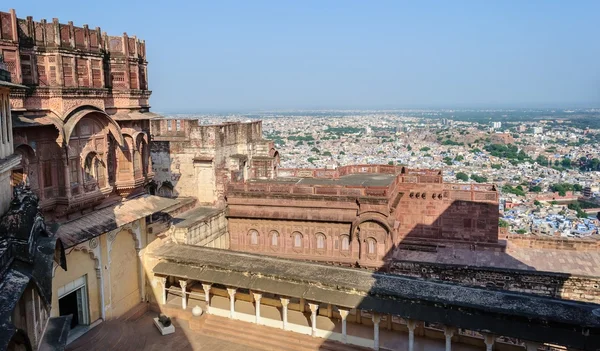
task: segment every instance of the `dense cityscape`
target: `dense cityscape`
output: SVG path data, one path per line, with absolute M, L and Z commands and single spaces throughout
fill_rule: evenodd
M 535 110 L 515 110 L 400 110 L 378 111 L 302 111 L 212 115 L 171 115 L 172 118 L 199 118 L 199 123 L 210 124 L 230 121 L 263 120 L 265 137 L 274 141 L 281 154 L 281 168 L 325 168 L 332 169 L 349 164 L 379 164 L 404 165 L 414 168 L 431 168 L 442 169 L 445 182 L 494 183 L 500 192 L 501 225 L 513 233 L 573 237 L 587 237 L 597 234 L 598 221 L 596 217 L 600 206 L 600 158 L 598 147 L 600 140 L 600 127 L 594 118 L 600 117 L 600 110 L 539 109 Z

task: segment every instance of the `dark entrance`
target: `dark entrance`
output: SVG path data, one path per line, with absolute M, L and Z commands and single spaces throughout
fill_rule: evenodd
M 76 290 L 64 296 L 59 299 L 59 313 L 61 316 L 66 315 L 72 315 L 71 325 L 71 329 L 75 328 L 79 323 L 78 297 L 77 296 L 78 290 Z

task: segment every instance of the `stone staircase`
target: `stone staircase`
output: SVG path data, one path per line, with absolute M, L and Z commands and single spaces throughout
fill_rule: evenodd
M 241 321 L 232 320 L 225 318 L 212 315 L 208 315 L 201 318 L 205 321 L 199 330 L 195 329 L 199 332 L 208 336 L 225 340 L 248 346 L 258 350 L 271 351 L 313 351 L 317 350 L 328 351 L 372 351 L 372 349 L 345 344 L 335 341 L 319 338 L 314 338 L 310 336 L 282 330 L 265 326 L 261 326 Z

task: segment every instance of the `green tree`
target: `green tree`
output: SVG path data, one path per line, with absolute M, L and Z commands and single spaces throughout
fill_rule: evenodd
M 475 174 L 473 174 L 469 177 L 473 180 L 478 183 L 484 183 L 488 181 L 488 179 L 486 177 L 477 175 Z
M 548 160 L 545 156 L 541 155 L 540 155 L 536 158 L 535 162 L 536 162 L 541 165 L 548 165 Z
M 422 147 L 420 150 L 420 151 L 425 152 L 429 151 L 431 149 L 428 147 Z
M 412 147 L 409 145 L 407 145 L 407 150 L 410 151 L 412 150 Z
M 394 161 L 390 161 L 389 160 L 388 165 L 394 165 Z
M 532 192 L 538 193 L 542 192 L 542 188 L 541 187 L 536 185 L 537 186 L 533 186 L 529 188 L 529 191 Z
M 534 200 L 534 205 L 537 206 L 541 206 L 541 204 L 538 200 Z
M 502 167 L 502 165 L 500 164 L 491 164 L 491 168 L 494 169 L 501 169 Z
M 455 174 L 457 180 L 467 181 L 469 180 L 469 176 L 465 173 L 463 172 L 459 172 Z
M 523 228 L 519 229 L 515 232 L 519 234 L 523 234 L 527 233 L 527 230 L 525 229 L 521 229 Z
M 503 219 L 499 219 L 499 227 L 503 228 L 507 228 L 509 227 L 509 223 L 505 220 Z
M 461 155 L 459 155 L 455 157 L 455 160 L 459 162 L 464 160 L 464 157 Z

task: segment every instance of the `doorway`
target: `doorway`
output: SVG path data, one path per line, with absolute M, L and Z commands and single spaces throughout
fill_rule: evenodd
M 72 315 L 71 326 L 71 330 L 81 325 L 89 325 L 89 313 L 86 280 L 86 276 L 82 276 L 76 280 L 60 288 L 58 293 L 59 299 L 59 313 L 61 316 L 66 315 Z

